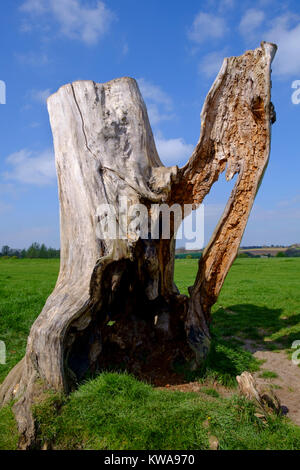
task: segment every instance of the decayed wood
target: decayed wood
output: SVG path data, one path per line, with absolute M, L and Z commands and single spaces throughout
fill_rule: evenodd
M 102 85 L 87 80 L 65 85 L 47 101 L 54 141 L 60 204 L 61 236 L 61 263 L 58 281 L 43 310 L 31 329 L 25 358 L 10 373 L 0 389 L 0 403 L 5 403 L 12 398 L 18 399 L 14 409 L 21 435 L 20 446 L 25 449 L 33 445 L 35 432 L 30 406 L 41 392 L 41 386 L 69 392 L 90 372 L 96 372 L 121 359 L 136 374 L 152 372 L 156 365 L 168 360 L 167 366 L 181 353 L 186 359 L 192 351 L 197 365 L 206 357 L 210 344 L 210 308 L 216 300 L 226 275 L 236 255 L 256 193 L 268 160 L 270 144 L 270 67 L 276 48 L 273 44 L 262 43 L 261 47 L 242 56 L 226 59 L 218 76 L 204 103 L 200 140 L 189 162 L 181 170 L 176 167 L 164 168 L 157 153 L 145 106 L 136 83 L 132 78 L 121 78 Z M 175 243 L 173 226 L 169 240 L 126 237 L 120 240 L 103 239 L 97 213 L 99 204 L 108 203 L 118 211 L 123 197 L 127 198 L 129 205 L 142 203 L 150 209 L 152 203 L 200 204 L 227 164 L 227 180 L 238 173 L 237 182 L 222 217 L 200 262 L 197 277 L 189 298 L 179 294 L 173 281 Z M 120 231 L 125 234 L 127 219 L 118 217 Z
M 236 377 L 238 384 L 240 393 L 246 397 L 249 400 L 253 401 L 258 409 L 258 415 L 261 417 L 267 418 L 270 413 L 281 414 L 282 410 L 281 404 L 279 399 L 272 388 L 266 385 L 262 386 L 258 386 L 253 376 L 248 372 L 243 372 L 241 375 Z
M 268 162 L 270 150 L 270 122 L 273 118 L 273 106 L 270 100 L 270 66 L 276 52 L 276 45 L 262 42 L 261 48 L 250 51 L 239 57 L 226 58 L 218 75 L 206 99 L 201 115 L 202 123 L 200 139 L 190 160 L 179 172 L 178 184 L 174 184 L 172 198 L 175 200 L 198 204 L 202 202 L 212 185 L 226 168 L 226 179 L 230 180 L 238 173 L 237 181 L 221 218 L 201 258 L 196 280 L 190 291 L 190 297 L 188 315 L 186 326 L 191 345 L 200 356 L 205 355 L 209 342 L 210 309 L 215 302 L 231 265 L 236 257 L 253 203 Z

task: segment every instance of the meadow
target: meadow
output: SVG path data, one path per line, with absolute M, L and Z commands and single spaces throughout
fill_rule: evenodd
M 300 449 L 300 427 L 294 425 L 285 417 L 271 417 L 266 424 L 257 419 L 253 405 L 239 396 L 234 388 L 236 384 L 235 376 L 246 370 L 259 371 L 260 363 L 245 346 L 250 344 L 274 352 L 291 353 L 292 342 L 300 339 L 300 258 L 243 259 L 239 257 L 232 267 L 216 304 L 213 308 L 213 322 L 212 326 L 213 346 L 205 368 L 192 374 L 187 372 L 186 380 L 201 384 L 198 392 L 157 389 L 124 373 L 103 373 L 79 387 L 77 391 L 66 397 L 51 393 L 35 409 L 41 443 L 57 449 L 205 449 L 211 448 L 212 439 L 217 439 L 220 449 Z M 55 284 L 59 267 L 59 260 L 26 259 L 22 260 L 0 260 L 0 339 L 7 345 L 7 363 L 0 366 L 0 384 L 9 371 L 24 355 L 30 326 L 38 315 Z M 0 411 L 0 449 L 15 449 L 17 444 L 17 433 L 10 405 Z M 182 294 L 187 294 L 187 289 L 194 281 L 198 260 L 181 259 L 176 261 L 175 281 Z M 277 375 L 274 371 L 263 371 L 270 380 Z

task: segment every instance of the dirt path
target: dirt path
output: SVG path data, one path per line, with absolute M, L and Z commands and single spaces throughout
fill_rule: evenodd
M 296 424 L 300 426 L 300 368 L 292 362 L 285 351 L 273 351 L 265 350 L 263 345 L 258 345 L 253 341 L 247 339 L 244 343 L 244 348 L 249 351 L 259 360 L 264 360 L 259 371 L 253 374 L 258 384 L 274 384 L 275 392 L 281 402 L 282 406 L 287 409 L 287 416 Z M 208 387 L 213 388 L 223 397 L 228 397 L 235 393 L 232 389 L 228 389 L 216 383 L 199 384 L 198 382 L 189 382 L 191 383 L 172 384 L 157 388 L 185 392 L 196 392 L 201 393 L 204 388 Z M 260 377 L 264 371 L 269 371 L 277 374 L 278 378 L 266 378 Z M 207 400 L 212 398 L 206 395 Z
M 257 359 L 266 361 L 261 366 L 261 370 L 254 374 L 257 383 L 270 383 L 276 386 L 275 392 L 280 400 L 282 405 L 288 408 L 287 416 L 295 423 L 300 426 L 300 368 L 292 362 L 284 351 L 277 352 L 267 351 L 257 351 L 253 354 Z M 275 372 L 278 376 L 277 378 L 267 379 L 259 377 L 264 370 Z
M 219 393 L 223 397 L 229 397 L 235 392 L 231 389 L 229 389 L 217 383 L 213 383 L 209 382 L 205 383 L 193 382 L 185 382 L 187 383 L 168 385 L 161 387 L 157 387 L 158 389 L 163 390 L 178 391 L 186 393 L 192 392 L 199 393 L 203 393 L 206 399 L 214 399 L 208 395 L 205 391 L 208 387 L 211 391 L 212 389 Z
M 275 351 L 271 351 L 267 349 L 265 344 L 243 338 L 239 338 L 244 344 L 244 348 L 250 352 L 259 360 L 263 360 L 264 362 L 260 367 L 260 371 L 253 374 L 258 384 L 262 384 L 266 383 L 275 385 L 275 392 L 280 400 L 282 405 L 288 409 L 287 416 L 296 424 L 300 426 L 300 368 L 292 362 L 292 361 L 288 356 L 283 345 L 273 342 L 272 344 L 279 348 Z M 274 372 L 279 376 L 276 378 L 271 378 L 269 379 L 260 377 L 264 370 Z M 262 330 L 262 333 L 267 333 Z

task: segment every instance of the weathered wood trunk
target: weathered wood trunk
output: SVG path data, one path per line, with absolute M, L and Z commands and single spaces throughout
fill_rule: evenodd
M 260 418 L 267 419 L 270 414 L 274 413 L 278 415 L 282 414 L 284 411 L 284 407 L 282 407 L 279 399 L 270 384 L 258 385 L 257 384 L 253 376 L 248 372 L 243 372 L 241 376 L 237 376 L 236 379 L 238 383 L 239 390 L 241 395 L 244 395 L 247 399 L 252 401 L 255 405 L 257 409 L 256 416 Z
M 12 398 L 18 398 L 14 408 L 21 436 L 20 448 L 28 448 L 34 444 L 35 428 L 30 407 L 44 386 L 69 393 L 88 373 L 94 373 L 111 365 L 123 365 L 135 374 L 153 378 L 153 373 L 163 367 L 165 371 L 179 355 L 198 364 L 206 357 L 210 344 L 210 309 L 216 300 L 227 273 L 236 256 L 254 199 L 268 161 L 270 146 L 270 66 L 277 47 L 273 44 L 263 43 L 260 48 L 225 60 L 204 104 L 200 140 L 190 160 L 183 168 L 163 166 L 157 153 L 145 106 L 135 81 L 130 78 L 121 78 L 101 85 L 90 81 L 80 81 L 64 86 L 47 101 L 54 141 L 61 213 L 61 263 L 58 281 L 43 310 L 31 329 L 25 357 L 11 372 L 0 388 L 0 403 L 6 403 Z M 179 294 L 173 280 L 175 241 L 173 220 L 169 239 L 153 238 L 146 222 L 146 236 L 137 237 L 134 228 L 127 233 L 128 216 L 124 205 L 144 204 L 152 215 L 153 223 L 160 227 L 160 215 L 153 210 L 153 204 L 200 204 L 225 167 L 228 180 L 238 173 L 237 181 L 222 217 L 200 261 L 197 277 L 188 297 Z M 122 238 L 106 238 L 99 208 L 100 204 L 109 204 L 117 214 L 117 227 Z M 147 214 L 141 217 L 142 223 Z

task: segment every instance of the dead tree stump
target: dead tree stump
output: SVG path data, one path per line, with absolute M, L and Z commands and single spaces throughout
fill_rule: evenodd
M 0 388 L 0 405 L 16 397 L 14 409 L 21 437 L 20 448 L 28 448 L 34 445 L 36 431 L 30 407 L 43 387 L 68 393 L 89 373 L 95 373 L 113 364 L 123 362 L 128 370 L 146 375 L 163 364 L 168 367 L 178 355 L 194 359 L 198 365 L 207 355 L 210 345 L 210 311 L 217 298 L 227 273 L 237 254 L 253 202 L 268 162 L 270 147 L 270 127 L 273 114 L 270 102 L 270 68 L 277 46 L 263 42 L 260 47 L 241 56 L 226 58 L 203 106 L 200 139 L 189 161 L 183 168 L 163 166 L 157 153 L 145 105 L 134 79 L 120 78 L 104 84 L 97 84 L 92 81 L 80 81 L 64 86 L 47 100 L 53 136 L 59 189 L 61 233 L 61 263 L 59 276 L 54 290 L 31 329 L 25 357 L 10 373 Z M 136 237 L 136 229 L 128 230 L 128 213 L 125 217 L 120 210 L 124 198 L 131 205 L 145 205 L 154 218 L 154 223 L 160 231 L 160 215 L 153 212 L 152 204 L 199 205 L 225 168 L 227 181 L 237 174 L 237 181 L 220 221 L 200 261 L 195 283 L 189 290 L 189 297 L 180 295 L 173 281 L 176 224 L 173 219 L 169 238 L 153 238 L 150 233 Z M 100 204 L 107 204 L 117 215 L 117 228 L 122 235 L 115 239 L 105 238 L 98 210 Z
M 282 413 L 282 407 L 279 399 L 274 391 L 270 385 L 258 386 L 253 376 L 249 372 L 245 371 L 241 375 L 236 377 L 240 393 L 246 398 L 254 403 L 258 411 L 256 414 L 258 417 L 266 419 L 272 413 L 279 415 Z

